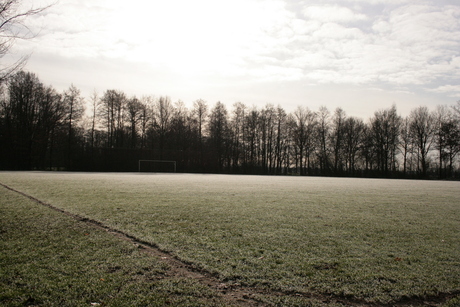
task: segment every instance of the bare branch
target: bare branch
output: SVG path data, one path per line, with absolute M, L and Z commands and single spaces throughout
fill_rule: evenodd
M 0 59 L 1 59 L 8 54 L 16 39 L 29 39 L 35 36 L 29 36 L 32 32 L 24 23 L 24 19 L 30 16 L 36 15 L 41 13 L 52 6 L 54 3 L 44 7 L 38 8 L 31 8 L 27 10 L 20 10 L 19 7 L 22 0 L 0 0 Z M 30 56 L 30 55 L 21 56 L 21 57 L 12 64 L 1 63 L 0 72 L 0 83 L 7 79 L 10 75 L 19 70 L 26 64 Z M 26 30 L 21 32 L 19 29 Z

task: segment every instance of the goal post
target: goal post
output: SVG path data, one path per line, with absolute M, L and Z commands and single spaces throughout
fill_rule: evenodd
M 166 160 L 139 160 L 138 165 L 138 171 L 141 172 L 176 172 L 176 161 Z

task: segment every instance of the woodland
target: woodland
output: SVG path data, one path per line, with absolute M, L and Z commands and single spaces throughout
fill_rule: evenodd
M 262 108 L 248 106 L 240 101 L 230 107 L 218 101 L 213 106 L 198 98 L 189 109 L 183 101 L 172 102 L 168 96 L 130 97 L 120 90 L 107 90 L 100 94 L 95 92 L 88 98 L 84 98 L 78 88 L 72 85 L 62 93 L 42 83 L 36 74 L 21 70 L 12 74 L 2 83 L 0 102 L 0 169 L 9 170 L 122 171 L 139 171 L 139 160 L 161 160 L 176 161 L 178 172 L 329 176 L 406 178 L 459 179 L 460 123 L 460 101 L 452 105 L 441 105 L 432 110 L 420 105 L 405 117 L 399 116 L 396 105 L 390 108 L 378 110 L 368 120 L 346 115 L 345 109 L 328 110 L 325 106 L 313 111 L 306 105 L 299 106 L 292 112 L 288 112 L 280 105 L 276 106 L 269 104 Z

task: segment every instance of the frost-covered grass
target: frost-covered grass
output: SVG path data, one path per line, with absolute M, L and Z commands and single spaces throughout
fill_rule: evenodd
M 167 276 L 169 269 L 168 265 L 159 261 L 128 242 L 115 237 L 107 232 L 38 204 L 16 193 L 0 187 L 0 306 L 148 306 L 230 306 L 217 293 L 191 278 Z
M 372 302 L 389 303 L 409 297 L 421 297 L 460 290 L 460 182 L 355 179 L 304 177 L 281 177 L 173 174 L 94 174 L 80 173 L 0 172 L 0 182 L 65 210 L 100 221 L 173 253 L 182 259 L 217 274 L 224 281 L 272 289 L 337 295 Z

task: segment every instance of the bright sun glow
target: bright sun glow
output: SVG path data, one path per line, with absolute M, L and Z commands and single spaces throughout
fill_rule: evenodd
M 255 1 L 239 0 L 228 2 L 220 2 L 209 0 L 188 1 L 180 0 L 171 1 L 139 2 L 139 5 L 122 1 L 110 4 L 114 12 L 107 21 L 106 29 L 110 29 L 111 40 L 118 46 L 111 51 L 113 56 L 123 56 L 132 60 L 148 62 L 155 66 L 165 66 L 175 72 L 179 72 L 184 75 L 206 74 L 212 72 L 224 73 L 232 75 L 245 58 L 253 56 L 259 45 L 263 44 L 264 31 L 275 22 L 277 6 L 275 1 L 270 4 Z

